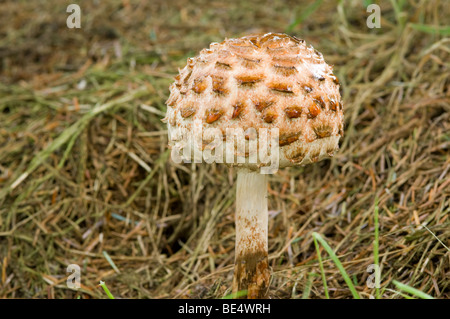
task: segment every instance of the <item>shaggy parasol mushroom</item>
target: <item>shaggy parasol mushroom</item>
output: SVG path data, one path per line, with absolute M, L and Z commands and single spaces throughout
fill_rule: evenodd
M 343 110 L 339 89 L 339 83 L 321 54 L 311 46 L 307 46 L 303 40 L 284 34 L 268 33 L 263 35 L 253 35 L 235 39 L 227 39 L 221 43 L 212 43 L 209 49 L 203 49 L 197 57 L 188 59 L 187 65 L 179 72 L 170 88 L 166 118 L 172 155 L 188 148 L 189 152 L 183 158 L 190 160 L 203 151 L 226 156 L 232 154 L 232 161 L 224 160 L 227 165 L 237 167 L 236 224 L 236 244 L 233 292 L 247 290 L 247 298 L 267 298 L 270 276 L 268 265 L 268 234 L 267 173 L 261 174 L 260 169 L 268 166 L 267 162 L 253 156 L 261 153 L 235 150 L 243 143 L 229 140 L 228 130 L 245 130 L 245 145 L 247 150 L 252 141 L 256 141 L 258 150 L 271 148 L 266 154 L 276 155 L 278 168 L 313 163 L 332 156 L 343 133 Z M 276 132 L 274 139 L 262 144 L 260 129 Z M 220 156 L 206 162 L 222 162 Z M 217 132 L 222 133 L 217 140 Z M 207 129 L 213 129 L 211 134 Z

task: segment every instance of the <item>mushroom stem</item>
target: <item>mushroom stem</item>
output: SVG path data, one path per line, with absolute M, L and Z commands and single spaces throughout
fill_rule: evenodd
M 239 169 L 237 179 L 236 210 L 235 218 L 236 232 L 235 263 L 233 286 L 233 293 L 235 294 L 240 291 L 247 290 L 247 299 L 260 299 L 267 298 L 269 286 L 270 274 L 268 267 L 268 222 L 267 175 L 245 169 Z

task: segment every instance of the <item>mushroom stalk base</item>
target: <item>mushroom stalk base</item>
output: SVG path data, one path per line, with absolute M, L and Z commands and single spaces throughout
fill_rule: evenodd
M 236 207 L 235 223 L 236 225 L 236 249 L 235 264 L 233 284 L 233 294 L 246 290 L 248 299 L 260 299 L 267 298 L 268 294 L 270 276 L 270 272 L 268 266 L 268 217 L 267 184 L 267 175 L 262 174 L 244 169 L 238 170 L 237 184 Z

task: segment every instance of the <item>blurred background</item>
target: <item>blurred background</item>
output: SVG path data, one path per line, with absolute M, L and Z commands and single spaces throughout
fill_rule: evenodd
M 4 0 L 0 7 L 0 298 L 107 298 L 98 281 L 103 280 L 116 298 L 222 298 L 230 293 L 234 256 L 234 219 L 235 171 L 219 165 L 175 164 L 170 161 L 164 117 L 169 84 L 187 59 L 212 42 L 259 32 L 285 32 L 305 40 L 321 52 L 340 80 L 346 123 L 340 151 L 331 159 L 309 166 L 281 170 L 270 178 L 269 201 L 269 261 L 273 273 L 270 298 L 326 298 L 354 298 L 335 263 L 321 250 L 327 289 L 323 284 L 312 232 L 319 232 L 335 251 L 361 299 L 376 297 L 367 268 L 377 260 L 381 270 L 380 297 L 392 299 L 412 296 L 395 285 L 395 280 L 436 298 L 450 298 L 450 177 L 450 58 L 450 5 L 446 0 L 336 1 L 257 1 L 155 0 L 75 1 L 81 8 L 81 28 L 67 28 L 69 1 L 44 1 Z M 75 263 L 81 268 L 81 289 L 67 288 L 67 266 Z M 377 4 L 380 9 L 380 28 L 369 28 L 367 6 Z M 379 211 L 379 225 L 375 224 L 375 210 Z

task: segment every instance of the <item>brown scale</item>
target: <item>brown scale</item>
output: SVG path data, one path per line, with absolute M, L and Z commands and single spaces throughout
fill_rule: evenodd
M 323 124 L 315 127 L 313 127 L 313 129 L 316 135 L 319 139 L 328 137 L 332 135 L 332 130 L 333 130 L 331 126 Z
M 232 47 L 252 47 L 253 43 L 251 42 L 249 38 L 245 37 L 236 39 L 230 41 L 229 45 Z
M 276 73 L 277 73 L 284 76 L 290 76 L 299 72 L 297 70 L 295 67 L 296 66 L 289 66 L 273 65 L 273 67 Z
M 257 38 L 256 37 L 253 37 L 249 38 L 249 40 L 255 47 L 260 48 L 260 45 Z
M 260 101 L 254 102 L 255 106 L 256 109 L 260 112 L 261 112 L 266 108 L 272 105 L 275 102 L 271 101 L 263 100 L 264 101 Z
M 223 70 L 228 70 L 232 69 L 231 65 L 226 63 L 217 61 L 215 64 L 215 67 Z
M 213 88 L 213 92 L 224 95 L 225 93 L 226 95 L 229 91 L 225 86 L 225 79 L 222 77 L 216 76 L 212 76 Z
M 188 106 L 186 107 L 182 107 L 180 111 L 181 117 L 185 118 L 189 118 L 190 117 L 194 114 L 195 114 L 196 110 L 194 106 Z
M 334 147 L 335 146 L 327 148 L 326 153 L 329 155 L 327 156 L 333 157 L 334 153 L 336 150 Z
M 210 60 L 207 59 L 201 56 L 197 58 L 197 67 L 202 68 L 203 68 L 207 65 L 209 64 Z
M 199 78 L 195 79 L 193 84 L 192 89 L 195 93 L 199 94 L 203 92 L 207 87 L 208 83 L 206 77 L 202 77 L 204 78 Z
M 239 84 L 243 86 L 251 86 L 258 82 L 262 81 L 263 79 L 263 75 L 261 74 L 250 75 L 240 74 L 242 75 L 238 75 L 235 77 Z
M 301 116 L 302 112 L 302 108 L 298 106 L 288 106 L 290 107 L 286 107 L 285 110 L 284 110 L 287 116 L 292 119 L 293 118 L 297 118 Z
M 187 86 L 189 85 L 189 80 L 192 74 L 192 70 L 189 70 L 183 78 L 181 82 L 178 84 L 181 84 Z
M 297 38 L 283 33 L 269 33 L 260 37 L 260 42 L 261 44 L 265 44 L 265 46 L 270 45 L 277 45 L 281 43 L 286 45 L 287 44 L 294 44 L 294 45 L 300 42 L 301 41 Z
M 181 85 L 181 74 L 179 74 L 173 79 L 175 79 L 175 83 L 177 84 L 178 85 L 176 86 Z
M 276 38 L 285 39 L 289 39 L 289 38 L 286 34 L 278 33 L 267 33 L 269 34 L 264 34 L 264 35 L 259 37 L 259 42 L 261 46 L 265 47 L 268 45 L 269 45 L 275 41 L 272 41 Z M 275 42 L 281 41 L 277 39 L 277 41 Z
M 190 69 L 194 69 L 193 68 L 196 63 L 195 59 L 193 58 L 188 58 L 187 61 L 187 65 Z
M 261 43 L 263 47 L 270 49 L 279 48 L 280 46 L 280 41 L 278 40 L 269 39 L 268 41 L 264 41 L 264 39 L 259 42 Z M 289 41 L 281 40 L 285 42 L 283 43 L 282 41 L 281 47 L 286 47 Z
M 333 112 L 336 112 L 338 109 L 338 104 L 334 98 L 330 98 L 330 104 L 329 102 L 330 108 Z
M 278 115 L 275 111 L 271 110 L 269 110 L 263 115 L 263 119 L 265 122 L 270 124 L 271 123 L 276 119 Z
M 241 102 L 238 102 L 234 104 L 233 109 L 234 107 L 233 113 L 231 118 L 234 119 L 238 117 L 244 109 L 245 108 L 245 104 Z
M 166 101 L 166 105 L 170 106 L 174 106 L 176 103 L 178 99 L 178 96 L 174 93 L 173 93 L 168 97 L 170 98 Z
M 304 84 L 303 89 L 306 93 L 311 93 L 313 90 L 314 89 L 309 86 L 305 85 Z
M 332 73 L 330 77 L 332 78 L 333 83 L 337 84 L 335 85 L 340 85 L 340 83 L 337 77 L 335 75 L 334 77 L 334 73 L 333 75 Z
M 296 65 L 300 63 L 301 62 L 299 58 L 295 57 L 287 56 L 288 57 L 284 56 L 278 57 L 280 56 L 276 56 L 272 58 L 272 60 L 275 64 L 280 66 L 291 67 Z
M 211 124 L 218 120 L 221 116 L 222 116 L 223 112 L 222 110 L 207 110 L 205 113 L 206 117 L 205 121 L 207 124 Z
M 325 79 L 326 78 L 321 75 L 313 74 L 312 75 L 312 76 L 315 80 L 320 81 L 324 81 Z
M 298 132 L 296 133 L 286 134 L 282 134 L 279 139 L 279 146 L 284 146 L 292 143 L 298 140 L 301 134 L 302 133 Z
M 261 60 L 259 59 L 251 59 L 246 57 L 238 56 L 237 57 L 241 60 L 241 64 L 245 67 L 251 69 L 253 69 L 259 67 L 260 65 Z
M 209 54 L 207 55 L 214 53 L 214 51 L 210 49 L 205 49 L 207 48 L 203 49 L 202 49 L 200 53 L 203 54 Z
M 320 96 L 316 96 L 313 100 L 313 102 L 319 105 L 322 110 L 324 110 L 326 108 L 326 104 L 322 97 L 322 96 L 318 95 Z
M 291 162 L 295 163 L 299 163 L 300 162 L 304 159 L 307 154 L 307 150 L 306 150 L 302 147 L 298 147 L 293 155 L 288 158 Z
M 313 119 L 319 115 L 321 111 L 319 106 L 315 103 L 313 103 L 309 106 L 308 111 L 309 111 L 307 115 L 307 116 L 309 119 Z
M 292 88 L 289 84 L 285 83 L 276 82 L 272 82 L 268 84 L 268 88 L 274 91 L 283 93 L 292 94 L 294 93 Z
M 317 151 L 314 153 L 310 154 L 310 158 L 313 163 L 317 162 L 319 160 L 320 152 L 321 151 L 317 152 Z
M 182 95 L 185 95 L 187 93 L 188 89 L 188 87 L 186 86 L 184 86 L 179 89 L 179 93 Z

